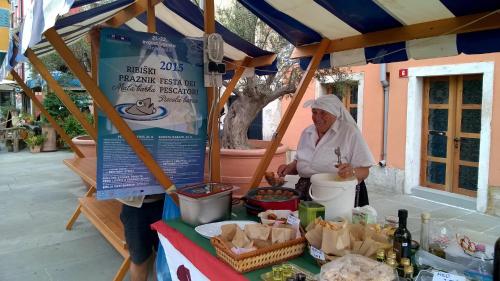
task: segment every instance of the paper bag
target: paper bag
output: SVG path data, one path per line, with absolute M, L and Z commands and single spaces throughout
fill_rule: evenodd
M 318 249 L 322 248 L 321 247 L 323 234 L 323 227 L 320 225 L 318 224 L 314 226 L 314 227 L 307 231 L 307 233 L 305 235 L 306 240 L 310 243 L 309 244 Z M 311 226 L 312 222 L 310 225 Z
M 253 242 L 246 236 L 245 232 L 238 227 L 236 228 L 236 232 L 231 242 L 232 242 L 233 245 L 238 248 L 249 248 L 253 246 Z
M 236 232 L 236 229 L 239 227 L 235 224 L 227 224 L 221 226 L 221 236 L 223 240 L 231 241 L 233 239 Z
M 350 237 L 348 228 L 346 227 L 339 230 L 324 229 L 323 234 L 321 248 L 322 251 L 328 254 L 332 254 L 338 256 L 342 256 L 350 252 Z
M 271 230 L 270 226 L 259 224 L 246 224 L 245 227 L 244 231 L 248 238 L 252 240 L 258 239 L 259 240 L 267 240 L 269 237 Z
M 271 240 L 272 244 L 279 243 L 283 243 L 294 239 L 295 237 L 295 230 L 290 228 L 284 227 L 273 227 L 271 233 Z

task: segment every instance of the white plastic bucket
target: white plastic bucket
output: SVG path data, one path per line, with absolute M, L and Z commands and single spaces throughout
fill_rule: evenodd
M 343 181 L 336 181 L 337 174 L 326 173 L 316 174 L 311 177 L 311 186 L 309 192 L 310 197 L 315 201 L 325 206 L 325 220 L 332 220 L 336 217 L 340 217 L 345 218 L 351 221 L 355 198 L 357 180 L 355 179 Z

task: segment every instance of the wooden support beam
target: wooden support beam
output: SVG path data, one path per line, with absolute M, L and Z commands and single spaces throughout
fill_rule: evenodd
M 473 32 L 500 28 L 500 10 L 490 15 L 491 12 L 451 18 L 416 24 L 374 32 L 332 40 L 325 53 L 337 52 L 354 49 L 393 43 L 417 39 L 426 38 L 448 34 L 453 34 Z M 320 44 L 316 43 L 300 47 L 296 47 L 292 53 L 291 58 L 309 57 L 313 55 Z
M 47 39 L 61 56 L 71 70 L 78 78 L 87 90 L 93 97 L 124 139 L 143 162 L 160 184 L 166 189 L 168 194 L 172 194 L 173 183 L 156 162 L 150 153 L 138 139 L 135 134 L 117 112 L 101 90 L 81 66 L 75 57 L 54 28 L 49 28 L 44 34 Z M 172 196 L 175 202 L 177 200 L 176 196 Z
M 30 88 L 26 85 L 21 77 L 13 70 L 11 70 L 11 74 L 16 82 L 19 84 L 28 97 L 32 100 L 36 107 L 38 107 L 41 112 L 47 119 L 52 126 L 56 131 L 71 148 L 77 156 L 81 158 L 85 157 L 83 153 L 75 146 L 71 139 L 66 133 L 57 123 L 55 120 L 44 107 L 42 103 L 37 99 L 35 95 Z
M 252 58 L 248 57 L 246 57 L 238 67 L 237 67 L 235 72 L 228 85 L 227 85 L 225 90 L 222 96 L 219 101 L 218 106 L 217 112 L 221 112 L 221 111 L 224 107 L 234 89 L 239 81 L 245 70 L 248 66 L 252 60 Z
M 92 79 L 97 85 L 98 77 L 98 48 L 99 48 L 95 42 L 92 42 L 92 38 L 90 35 L 89 37 L 91 48 L 91 71 Z M 94 126 L 97 131 L 98 125 L 98 118 L 97 109 L 98 105 L 95 101 L 95 99 L 93 99 L 93 116 Z
M 247 65 L 245 66 L 250 67 L 255 67 L 271 65 L 273 63 L 277 56 L 276 54 L 272 54 L 270 55 L 266 55 L 264 56 L 251 58 Z M 238 68 L 238 66 L 242 64 L 244 60 L 248 59 L 246 58 L 243 60 L 235 61 L 226 63 L 226 70 L 234 70 Z
M 161 0 L 135 0 L 137 1 L 126 8 L 117 13 L 114 17 L 106 21 L 105 24 L 114 27 L 118 27 L 131 19 L 136 17 L 144 12 L 148 10 L 149 5 L 155 6 L 157 4 L 161 2 Z
M 271 143 L 267 148 L 264 156 L 261 160 L 254 174 L 250 185 L 251 188 L 258 187 L 267 168 L 286 131 L 291 120 L 302 99 L 303 96 L 316 71 L 328 45 L 329 45 L 330 41 L 329 39 L 323 38 L 314 55 L 313 56 L 311 61 L 299 84 L 299 86 L 294 95 L 292 100 L 280 122 L 275 135 Z
M 97 141 L 97 132 L 95 128 L 89 123 L 84 115 L 65 92 L 62 88 L 52 76 L 49 71 L 44 65 L 42 61 L 37 57 L 32 49 L 28 48 L 25 54 L 26 56 L 35 68 L 41 75 L 46 81 L 50 88 L 52 88 L 57 96 L 66 107 L 73 116 L 81 123 L 83 127 L 87 132 L 93 140 Z M 80 63 L 77 61 L 78 65 Z
M 208 126 L 210 130 L 208 132 L 210 140 L 209 157 L 210 165 L 209 163 L 210 171 L 210 181 L 215 182 L 220 182 L 221 178 L 220 171 L 220 148 L 219 131 L 219 127 L 217 123 L 219 113 L 217 110 L 219 106 L 212 107 L 214 100 L 216 100 L 214 87 L 207 87 L 207 98 L 209 111 L 210 120 L 208 120 L 210 125 Z M 204 28 L 205 34 L 210 34 L 215 32 L 215 15 L 214 0 L 204 0 Z M 214 112 L 210 112 L 213 108 Z
M 147 13 L 147 21 L 148 33 L 155 33 L 156 31 L 156 24 L 155 5 L 156 5 L 155 0 L 148 0 Z

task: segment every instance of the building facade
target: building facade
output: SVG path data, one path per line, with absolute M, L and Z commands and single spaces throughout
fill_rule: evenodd
M 413 60 L 383 65 L 372 64 L 349 68 L 351 83 L 346 84 L 343 90 L 336 89 L 329 83 L 311 82 L 302 102 L 326 94 L 333 93 L 340 94 L 359 126 L 378 164 L 372 167 L 368 183 L 379 186 L 392 191 L 426 197 L 482 212 L 500 210 L 500 203 L 496 209 L 496 188 L 500 186 L 500 163 L 494 160 L 500 156 L 500 122 L 498 118 L 500 111 L 500 100 L 494 97 L 500 86 L 500 53 L 481 55 L 462 55 L 437 59 Z M 310 109 L 299 107 L 282 142 L 289 146 L 293 155 L 302 130 L 312 123 Z M 281 104 L 281 112 L 285 112 L 290 100 L 285 98 Z M 384 82 L 386 91 L 387 102 L 384 101 Z M 385 110 L 387 115 L 387 122 L 383 122 Z M 386 134 L 386 145 L 384 145 L 384 134 Z

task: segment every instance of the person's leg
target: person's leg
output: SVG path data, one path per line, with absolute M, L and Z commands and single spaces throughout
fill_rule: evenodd
M 148 219 L 147 208 L 147 204 L 143 204 L 143 207 L 139 208 L 123 205 L 122 211 L 120 217 L 123 224 L 124 225 L 125 237 L 131 258 L 130 272 L 131 280 L 134 281 L 146 281 L 148 274 L 148 263 L 153 252 L 153 245 L 150 234 L 151 232 Z
M 133 262 L 131 262 L 130 267 L 130 273 L 131 281 L 147 281 L 149 266 L 149 265 L 151 258 L 149 258 L 141 264 L 137 264 Z

